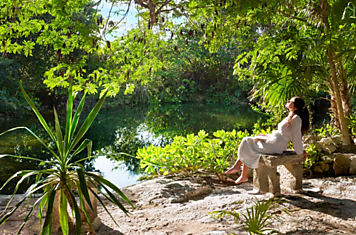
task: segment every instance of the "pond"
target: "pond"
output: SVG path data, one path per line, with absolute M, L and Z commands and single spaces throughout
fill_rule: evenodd
M 223 107 L 219 105 L 187 104 L 179 105 L 146 106 L 134 107 L 122 107 L 108 110 L 102 109 L 85 137 L 93 141 L 93 154 L 99 157 L 85 163 L 85 170 L 98 171 L 119 187 L 135 184 L 139 178 L 141 174 L 138 160 L 131 157 L 114 154 L 121 152 L 135 155 L 137 149 L 152 144 L 159 146 L 164 146 L 176 135 L 184 135 L 197 132 L 202 129 L 209 133 L 222 129 L 227 131 L 236 130 L 252 129 L 255 122 L 264 115 L 253 111 L 248 104 L 240 104 L 235 107 Z M 48 156 L 46 152 L 34 138 L 24 131 L 18 130 L 0 137 L 0 153 L 5 153 L 35 157 L 44 159 Z M 2 158 L 0 162 L 0 185 L 15 172 L 22 169 L 36 169 L 37 165 L 29 161 L 16 161 L 11 158 Z M 31 118 L 27 118 L 1 124 L 0 132 L 16 126 L 26 126 L 43 138 L 49 138 L 34 116 Z M 13 185 L 6 188 L 0 192 L 4 194 L 12 193 Z M 53 123 L 52 113 L 45 116 L 48 123 Z

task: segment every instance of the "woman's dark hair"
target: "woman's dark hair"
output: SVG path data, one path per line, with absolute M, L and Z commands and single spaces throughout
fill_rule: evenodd
M 309 114 L 308 110 L 305 106 L 305 104 L 304 100 L 298 97 L 294 97 L 294 106 L 296 109 L 294 112 L 294 114 L 296 114 L 300 117 L 302 121 L 302 125 L 301 130 L 303 136 L 307 131 L 308 131 L 310 126 L 309 119 Z

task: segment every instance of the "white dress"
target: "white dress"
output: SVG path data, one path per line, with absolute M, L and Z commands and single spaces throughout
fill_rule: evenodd
M 247 166 L 251 168 L 258 168 L 259 159 L 261 154 L 271 154 L 275 153 L 280 154 L 287 149 L 289 141 L 292 141 L 295 150 L 297 154 L 302 154 L 304 149 L 303 149 L 301 129 L 302 121 L 298 115 L 294 115 L 288 124 L 288 117 L 286 118 L 278 124 L 278 130 L 272 132 L 272 134 L 268 134 L 267 137 L 260 136 L 256 137 L 245 137 L 241 142 L 238 151 L 238 155 L 240 160 Z M 266 141 L 260 141 L 256 139 L 266 138 Z

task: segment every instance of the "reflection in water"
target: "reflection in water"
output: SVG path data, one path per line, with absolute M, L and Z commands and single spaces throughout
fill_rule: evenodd
M 101 110 L 85 137 L 93 141 L 93 150 L 95 155 L 100 156 L 97 160 L 88 161 L 84 163 L 85 169 L 89 171 L 99 171 L 107 177 L 113 177 L 118 186 L 132 184 L 134 183 L 140 173 L 139 160 L 134 157 L 138 149 L 152 144 L 156 146 L 164 146 L 169 143 L 174 136 L 179 135 L 185 135 L 191 133 L 197 134 L 199 130 L 203 129 L 210 134 L 217 130 L 223 129 L 227 131 L 245 129 L 252 129 L 254 124 L 262 115 L 255 113 L 248 105 L 241 105 L 237 107 L 223 107 L 215 105 L 189 104 L 181 105 L 167 105 L 161 106 L 120 108 L 113 110 Z M 0 137 L 0 153 L 13 153 L 45 159 L 50 155 L 44 151 L 36 140 L 23 132 L 16 132 Z M 6 126 L 1 127 L 0 132 L 4 131 L 9 128 L 20 125 L 27 126 L 48 143 L 50 142 L 48 136 L 38 122 L 39 120 L 35 119 L 18 120 Z M 133 156 L 121 155 L 117 155 L 122 152 Z M 85 157 L 87 153 L 83 152 L 79 157 Z M 60 120 L 64 121 L 64 116 Z M 4 169 L 2 165 L 0 170 Z M 107 156 L 106 160 L 103 156 Z
M 123 187 L 135 184 L 140 176 L 131 172 L 123 167 L 117 168 L 112 161 L 108 159 L 104 156 L 100 156 L 93 161 L 95 161 L 94 165 L 96 169 L 100 169 L 101 174 L 107 179 L 111 181 L 113 183 L 120 188 Z

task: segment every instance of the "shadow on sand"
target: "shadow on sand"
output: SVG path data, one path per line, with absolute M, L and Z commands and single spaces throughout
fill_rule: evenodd
M 287 199 L 289 203 L 293 205 L 302 209 L 306 209 L 316 211 L 330 215 L 345 220 L 356 217 L 356 201 L 348 199 L 330 197 L 322 195 L 322 192 L 302 191 L 300 196 L 298 195 L 285 195 L 284 198 Z

